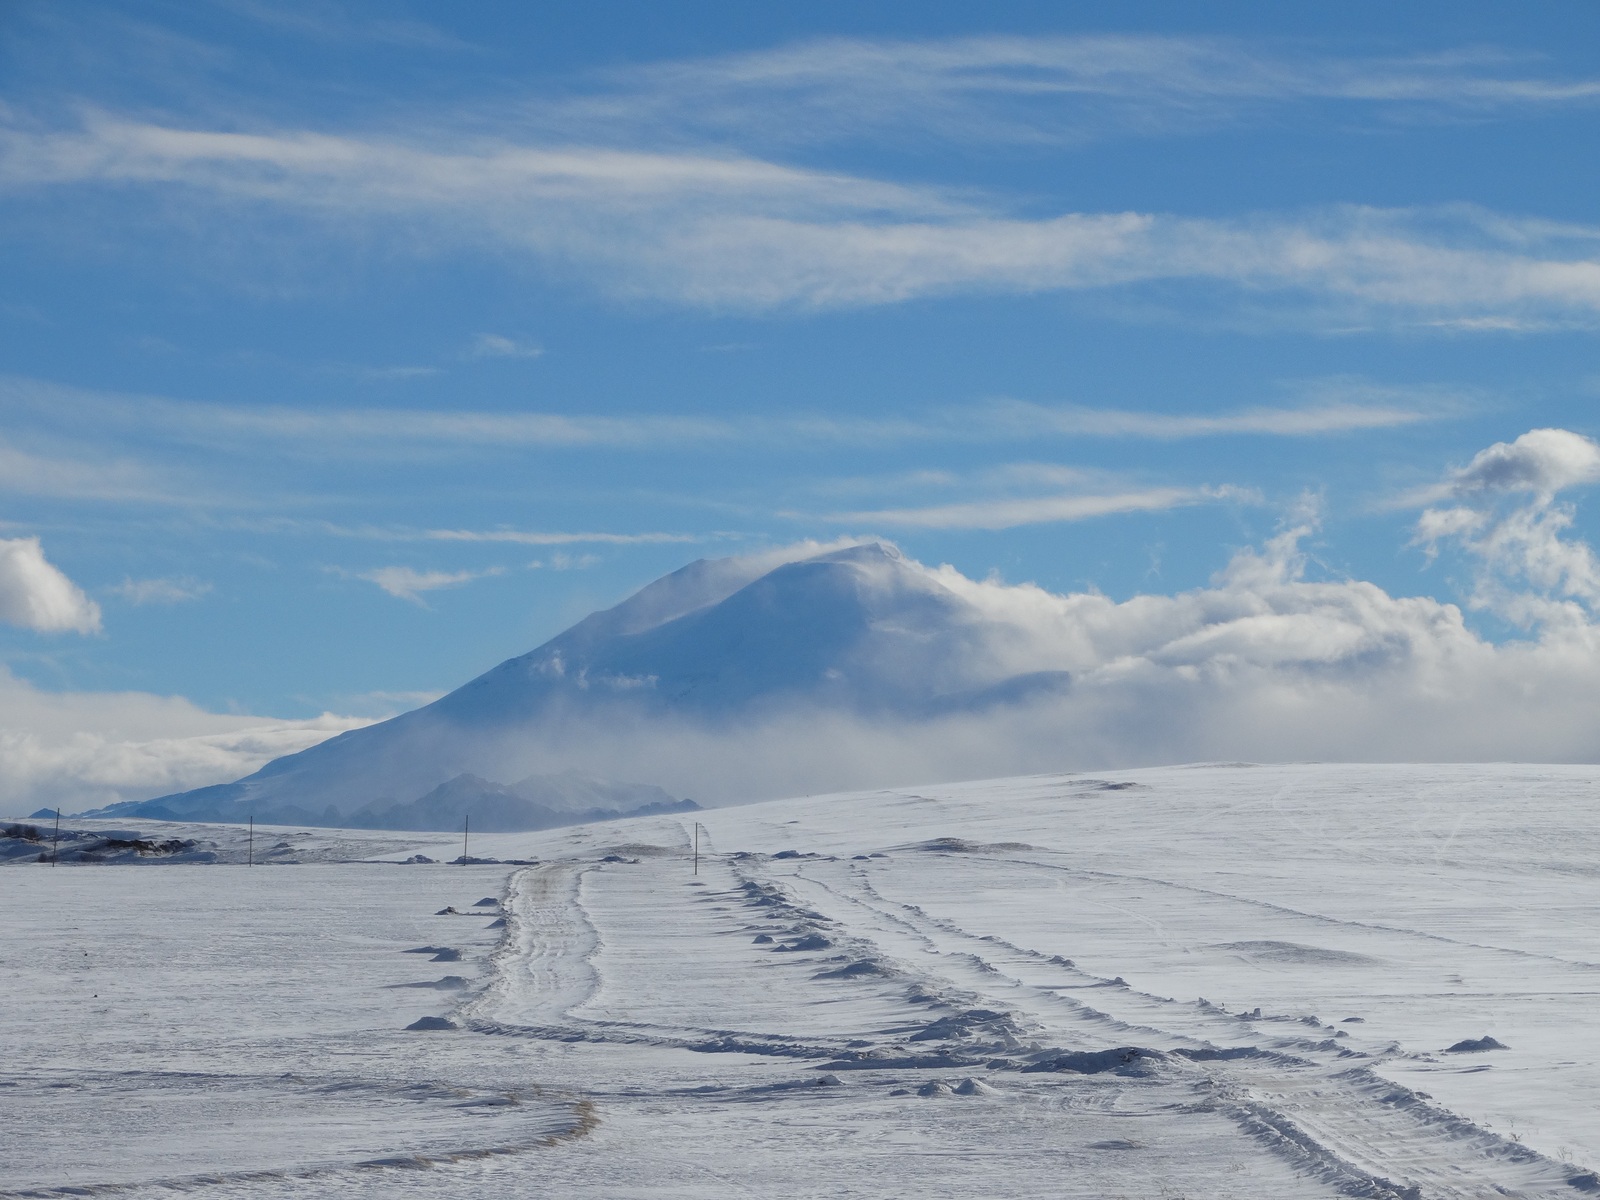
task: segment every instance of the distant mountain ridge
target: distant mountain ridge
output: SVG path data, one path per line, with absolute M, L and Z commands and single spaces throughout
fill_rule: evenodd
M 247 817 L 261 824 L 338 826 L 343 828 L 430 831 L 459 830 L 470 815 L 473 830 L 486 833 L 536 830 L 630 816 L 696 811 L 701 807 L 691 799 L 678 799 L 653 784 L 618 783 L 591 778 L 570 770 L 553 775 L 528 777 L 508 786 L 468 773 L 458 774 L 409 803 L 372 802 L 350 813 L 329 806 L 319 813 L 294 803 L 272 803 L 235 782 L 146 801 L 125 802 L 82 815 L 192 821 L 239 821 Z M 249 804 L 249 811 L 241 816 L 236 809 Z
M 511 785 L 501 785 L 467 772 L 454 777 L 407 805 L 369 806 L 340 819 L 343 825 L 353 828 L 412 830 L 455 830 L 470 817 L 472 829 L 485 833 L 535 830 L 623 817 L 700 810 L 694 800 L 679 800 L 655 785 L 609 783 L 569 771 L 551 776 L 532 776 Z
M 391 829 L 401 820 L 445 821 L 468 791 L 512 821 L 519 800 L 527 819 L 542 822 L 565 809 L 551 803 L 561 738 L 666 719 L 723 727 L 794 709 L 912 718 L 1013 702 L 1016 697 L 1071 686 L 1064 672 L 1009 671 L 996 660 L 996 623 L 887 544 L 867 543 L 773 566 L 752 559 L 701 560 L 656 581 L 618 605 L 591 615 L 528 654 L 512 658 L 425 707 L 273 761 L 241 781 L 102 809 L 106 815 L 232 820 L 274 812 L 294 823 L 351 824 L 358 819 Z M 589 781 L 593 798 L 581 812 L 623 815 L 677 802 L 658 787 Z M 489 780 L 522 777 L 517 785 L 492 784 Z

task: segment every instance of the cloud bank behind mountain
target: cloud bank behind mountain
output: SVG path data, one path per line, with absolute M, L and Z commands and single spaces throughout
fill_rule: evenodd
M 321 742 L 347 725 L 333 719 L 265 730 L 168 701 L 133 706 L 147 716 L 177 704 L 186 736 L 75 734 L 8 733 L 0 745 L 12 808 L 37 799 L 90 802 L 155 795 L 164 784 L 222 783 L 287 752 L 219 799 L 242 808 L 290 800 L 315 814 L 376 803 L 405 804 L 464 771 L 500 781 L 570 770 L 646 782 L 711 803 L 890 783 L 1197 760 L 1593 760 L 1600 751 L 1600 574 L 1591 547 L 1572 535 L 1572 492 L 1600 479 L 1600 446 L 1568 430 L 1540 429 L 1488 448 L 1417 495 L 1416 545 L 1463 565 L 1470 577 L 1463 606 L 1426 596 L 1398 597 L 1363 579 L 1321 577 L 1305 546 L 1316 530 L 1315 506 L 1304 504 L 1265 545 L 1238 550 L 1204 588 L 1118 600 L 1095 592 L 1061 594 L 916 563 L 886 543 L 816 546 L 694 563 L 419 710 Z M 1512 633 L 1495 642 L 1473 628 L 1479 622 Z

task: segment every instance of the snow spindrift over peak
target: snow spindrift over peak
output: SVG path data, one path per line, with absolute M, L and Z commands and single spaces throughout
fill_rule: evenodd
M 781 565 L 715 601 L 691 606 L 682 583 L 674 583 L 673 599 L 682 611 L 647 625 L 641 618 L 659 604 L 653 585 L 622 605 L 587 620 L 530 653 L 507 662 L 436 702 L 432 708 L 457 720 L 501 720 L 526 717 L 558 696 L 592 703 L 627 700 L 644 707 L 710 715 L 787 702 L 801 694 L 820 702 L 866 708 L 900 707 L 967 683 L 954 642 L 962 629 L 982 619 L 973 608 L 889 546 L 872 542 Z M 701 577 L 725 583 L 732 573 L 716 564 L 695 564 Z

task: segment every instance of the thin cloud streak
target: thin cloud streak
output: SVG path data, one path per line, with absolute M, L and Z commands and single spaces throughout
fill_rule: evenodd
M 185 576 L 176 578 L 125 579 L 122 583 L 108 587 L 106 591 L 134 606 L 177 604 L 197 600 L 209 594 L 213 589 L 212 583 Z
M 595 531 L 539 531 L 508 529 L 473 530 L 467 529 L 425 529 L 395 526 L 351 525 L 317 519 L 271 517 L 262 519 L 232 520 L 225 523 L 225 528 L 267 534 L 324 536 L 343 539 L 396 543 L 440 541 L 496 543 L 545 546 L 589 544 L 629 545 L 644 544 L 687 544 L 741 535 L 717 532 L 698 534 L 662 531 L 627 533 Z
M 1406 56 L 1337 55 L 1270 43 L 1215 37 L 1094 35 L 1029 37 L 994 36 L 915 41 L 834 38 L 739 54 L 626 68 L 604 74 L 594 94 L 555 104 L 555 117 L 565 124 L 585 121 L 594 132 L 689 129 L 792 143 L 918 137 L 966 143 L 1021 142 L 1075 143 L 1106 136 L 1189 132 L 1244 122 L 1285 106 L 1318 102 L 1394 118 L 1508 115 L 1593 104 L 1600 96 L 1600 78 L 1559 78 L 1537 60 L 1481 49 Z
M 999 530 L 1028 525 L 1079 521 L 1106 516 L 1139 512 L 1156 512 L 1216 502 L 1252 499 L 1254 494 L 1234 487 L 1202 488 L 1169 487 L 1099 495 L 1066 495 L 995 499 L 917 508 L 904 508 L 834 514 L 827 519 L 840 523 L 948 530 Z
M 143 464 L 122 459 L 112 461 L 36 454 L 0 443 L 0 490 L 14 494 L 60 499 L 122 502 L 133 501 L 163 504 L 181 503 L 188 499 L 167 486 L 157 471 Z
M 184 444 L 257 446 L 263 438 L 303 446 L 310 454 L 349 453 L 356 447 L 456 447 L 654 450 L 662 446 L 837 445 L 888 445 L 920 442 L 1029 440 L 1051 436 L 1172 439 L 1238 435 L 1312 437 L 1397 427 L 1454 416 L 1460 401 L 1431 389 L 1388 389 L 1365 385 L 1320 387 L 1334 398 L 1286 406 L 1262 406 L 1219 413 L 1156 413 L 1072 405 L 1052 406 L 1008 398 L 932 412 L 920 418 L 859 419 L 803 414 L 782 418 L 726 418 L 688 414 L 601 417 L 556 413 L 509 413 L 427 409 L 308 409 L 182 401 L 156 396 L 97 392 L 29 379 L 0 377 L 0 406 L 46 424 L 71 413 L 71 429 L 127 430 Z M 107 464 L 30 456 L 0 445 L 0 486 L 40 494 L 112 499 L 172 499 L 158 488 L 154 470 L 134 463 Z M 1349 392 L 1374 398 L 1371 404 L 1338 398 Z
M 70 415 L 70 429 L 80 437 L 85 428 L 133 430 L 146 439 L 154 432 L 173 442 L 204 446 L 257 445 L 263 439 L 306 445 L 321 453 L 361 444 L 380 446 L 387 444 L 576 448 L 582 447 L 651 448 L 670 443 L 710 443 L 735 440 L 741 435 L 733 423 L 711 417 L 650 415 L 603 417 L 555 413 L 464 411 L 459 409 L 321 408 L 186 401 L 160 396 L 97 391 L 26 378 L 0 376 L 0 408 L 23 412 L 43 424 Z M 107 476 L 102 468 L 37 460 L 32 467 L 19 458 L 7 477 L 47 480 L 70 465 L 76 470 L 56 486 L 92 493 L 93 472 L 101 472 L 100 486 L 121 496 L 135 482 L 148 491 L 149 483 L 126 466 L 130 486 L 126 490 L 116 475 Z M 0 467 L 9 464 L 8 451 L 0 445 Z
M 526 341 L 486 332 L 479 334 L 474 338 L 469 358 L 501 358 L 534 359 L 542 356 L 544 352 L 542 346 Z
M 375 584 L 389 595 L 412 602 L 426 608 L 422 593 L 439 589 L 457 587 L 480 579 L 504 574 L 504 568 L 493 567 L 478 571 L 421 571 L 405 566 L 389 566 L 368 571 L 352 573 L 340 572 Z
M 1113 438 L 1140 438 L 1166 440 L 1239 435 L 1309 437 L 1395 428 L 1443 418 L 1445 414 L 1413 407 L 1375 406 L 1341 403 L 1302 407 L 1276 408 L 1260 407 L 1219 414 L 1157 413 L 1067 406 L 1054 408 L 1018 401 L 1002 401 L 994 404 L 996 418 L 1014 422 L 1019 431 Z
M 632 545 L 685 543 L 701 541 L 710 535 L 696 535 L 662 532 L 649 532 L 632 534 L 597 532 L 553 532 L 500 529 L 488 530 L 437 529 L 422 531 L 413 536 L 427 540 L 550 546 L 580 544 Z
M 299 131 L 252 133 L 182 128 L 120 119 L 103 111 L 86 110 L 79 129 L 38 132 L 13 125 L 0 131 L 0 184 L 15 187 L 70 183 L 165 184 L 207 189 L 238 198 L 301 204 L 330 214 L 346 209 L 374 212 L 460 207 L 474 214 L 563 211 L 562 206 L 601 204 L 634 209 L 728 198 L 741 204 L 758 203 L 775 214 L 824 209 L 950 215 L 961 207 L 931 191 L 840 173 L 793 168 L 737 154 L 675 154 L 591 146 L 521 144 L 481 137 L 439 145 L 368 135 Z

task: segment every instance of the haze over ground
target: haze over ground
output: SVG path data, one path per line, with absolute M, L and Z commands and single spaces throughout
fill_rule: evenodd
M 1598 14 L 1588 4 L 1339 6 L 1125 4 L 1110 17 L 1033 4 L 754 8 L 738 5 L 305 5 L 8 3 L 0 21 L 0 801 L 80 807 L 229 780 L 334 733 L 426 702 L 697 558 L 752 557 L 771 564 L 865 541 L 886 540 L 969 600 L 1042 624 L 1127 706 L 1100 707 L 1081 762 L 1228 756 L 1593 759 L 1599 570 L 1592 554 L 1599 226 L 1593 213 Z M 1018 762 L 1071 767 L 1058 720 L 1013 726 Z M 875 728 L 849 722 L 817 736 L 891 762 Z M 997 769 L 942 737 L 949 775 Z

